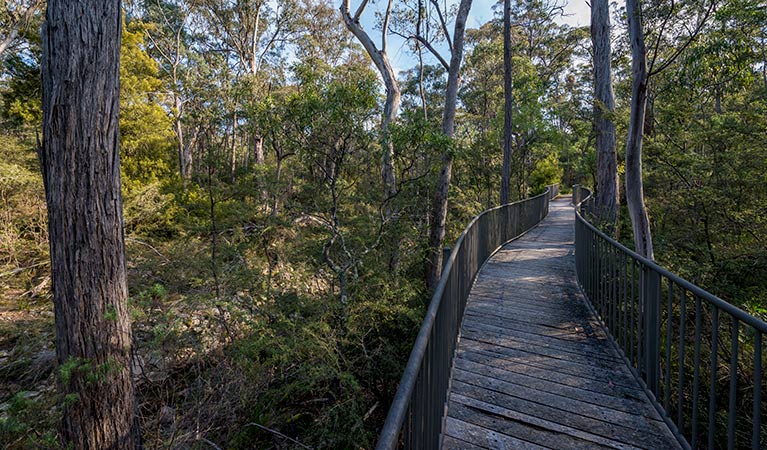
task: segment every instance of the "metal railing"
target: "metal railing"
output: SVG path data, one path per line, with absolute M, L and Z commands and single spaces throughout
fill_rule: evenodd
M 484 262 L 506 243 L 518 237 L 539 223 L 548 213 L 552 188 L 548 187 L 545 192 L 538 196 L 485 211 L 473 219 L 460 236 L 444 266 L 444 270 L 429 306 L 376 446 L 377 450 L 390 450 L 401 447 L 408 449 L 438 449 L 446 403 L 453 358 L 464 311 L 469 293 L 477 274 Z
M 654 405 L 685 449 L 747 449 L 758 450 L 767 448 L 767 427 L 762 425 L 762 419 L 767 413 L 767 389 L 763 386 L 764 336 L 767 332 L 767 323 L 751 315 L 670 272 L 622 245 L 601 231 L 586 219 L 595 208 L 591 191 L 575 185 L 572 199 L 576 207 L 575 241 L 577 277 L 580 285 L 600 319 L 622 351 L 634 374 L 649 394 Z
M 559 194 L 559 184 L 553 184 L 551 185 L 547 185 L 545 189 L 545 190 L 549 192 L 549 196 L 550 200 L 552 200 L 556 198 Z

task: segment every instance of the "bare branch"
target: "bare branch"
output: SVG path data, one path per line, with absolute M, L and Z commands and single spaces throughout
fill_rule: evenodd
M 433 46 L 427 40 L 420 36 L 411 36 L 411 38 L 418 40 L 422 44 L 437 58 L 443 67 L 447 70 L 449 70 L 449 64 Z
M 453 42 L 448 30 L 447 24 L 443 14 L 440 6 L 437 0 L 431 0 L 431 2 L 435 7 L 439 18 L 440 24 L 446 40 L 448 44 L 449 49 L 452 54 L 453 51 Z

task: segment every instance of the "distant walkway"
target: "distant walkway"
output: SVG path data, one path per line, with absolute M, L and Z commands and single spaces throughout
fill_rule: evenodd
M 576 284 L 574 269 L 573 209 L 567 199 L 552 201 L 550 214 L 541 225 L 499 251 L 482 269 L 468 301 L 452 375 L 452 381 L 443 433 L 443 449 L 679 449 L 679 445 L 646 396 L 609 340 L 605 331 L 590 312 Z

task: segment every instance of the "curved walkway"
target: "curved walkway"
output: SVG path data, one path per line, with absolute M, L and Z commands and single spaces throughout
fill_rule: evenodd
M 573 251 L 573 209 L 568 200 L 561 199 L 552 202 L 549 216 L 538 226 L 494 255 L 481 271 L 469 297 L 452 374 L 447 413 L 443 428 L 443 449 L 679 449 L 679 445 L 654 408 L 588 307 L 576 284 Z

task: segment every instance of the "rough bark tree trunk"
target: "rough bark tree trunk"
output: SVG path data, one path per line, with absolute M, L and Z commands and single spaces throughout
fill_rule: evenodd
M 510 202 L 511 179 L 511 162 L 513 154 L 513 123 L 512 119 L 513 107 L 513 69 L 511 33 L 511 0 L 504 0 L 504 22 L 503 26 L 504 40 L 504 121 L 503 148 L 503 162 L 500 193 L 500 204 L 503 205 Z
M 45 23 L 42 29 L 43 144 L 40 153 L 48 210 L 51 262 L 56 330 L 56 345 L 60 377 L 58 381 L 64 402 L 60 434 L 62 447 L 81 449 L 133 449 L 141 447 L 131 368 L 131 328 L 128 310 L 119 153 L 119 69 L 121 14 L 120 0 L 49 0 Z
M 616 132 L 613 116 L 615 107 L 612 82 L 609 0 L 592 0 L 591 7 L 591 36 L 593 51 L 594 85 L 594 106 L 593 110 L 595 127 L 597 162 L 597 176 L 596 207 L 600 220 L 617 231 L 619 196 L 619 179 L 617 169 Z
M 640 0 L 626 0 L 626 4 L 628 20 L 628 29 L 632 52 L 632 71 L 633 75 L 629 125 L 626 149 L 626 199 L 631 219 L 636 251 L 643 256 L 653 259 L 654 255 L 649 219 L 644 201 L 642 167 L 642 147 L 647 95 L 648 75 L 646 59 L 646 49 L 641 19 L 641 11 Z
M 432 220 L 429 241 L 430 262 L 427 275 L 427 285 L 431 292 L 435 290 L 440 278 L 442 265 L 442 247 L 444 239 L 447 214 L 449 185 L 450 186 L 453 157 L 452 149 L 445 149 L 442 155 L 442 165 L 434 195 Z M 455 22 L 455 28 L 453 36 L 453 49 L 449 66 L 448 77 L 442 125 L 442 131 L 445 136 L 452 138 L 454 133 L 458 88 L 460 83 L 460 70 L 463 56 L 464 36 L 467 18 L 471 8 L 472 0 L 461 0 Z

